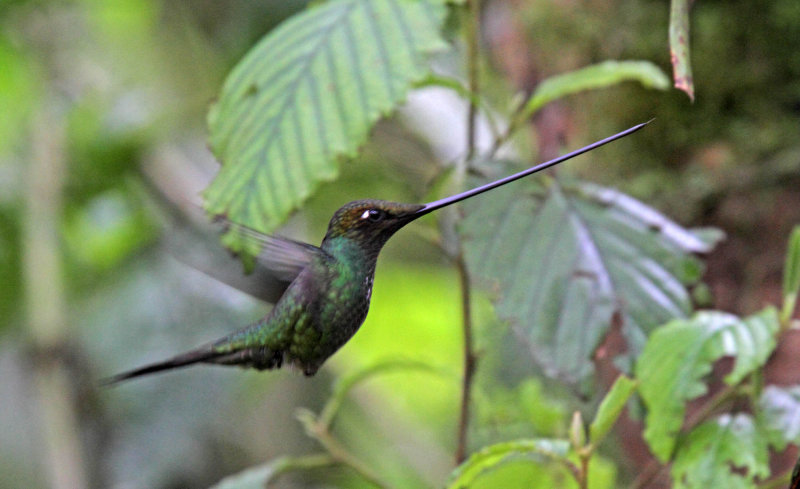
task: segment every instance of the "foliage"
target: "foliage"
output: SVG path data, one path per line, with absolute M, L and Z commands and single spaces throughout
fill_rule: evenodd
M 760 415 L 759 423 L 763 428 L 771 444 L 778 450 L 783 450 L 790 443 L 800 446 L 800 386 L 793 386 L 785 388 L 772 385 L 766 387 L 758 401 L 758 411 Z
M 653 452 L 660 460 L 665 461 L 672 455 L 676 440 L 676 435 L 683 423 L 686 402 L 705 393 L 707 388 L 702 379 L 710 373 L 713 362 L 724 356 L 732 356 L 736 358 L 735 368 L 725 379 L 728 385 L 735 385 L 741 382 L 746 376 L 762 366 L 775 347 L 774 335 L 778 332 L 778 319 L 775 309 L 769 308 L 759 314 L 742 320 L 732 315 L 713 311 L 700 312 L 688 320 L 675 320 L 658 329 L 651 337 L 637 363 L 636 376 L 642 383 L 640 390 L 643 399 L 648 408 L 645 436 Z
M 750 416 L 743 414 L 733 415 L 725 414 L 716 419 L 705 422 L 693 429 L 686 439 L 685 446 L 676 457 L 672 469 L 672 473 L 676 488 L 724 487 L 739 488 L 753 487 L 752 480 L 757 477 L 764 478 L 769 475 L 767 447 L 765 439 L 758 431 L 757 427 Z M 740 472 L 734 472 L 732 468 L 745 469 Z
M 474 454 L 464 463 L 454 471 L 449 482 L 446 487 L 450 489 L 458 489 L 468 487 L 479 477 L 488 471 L 495 470 L 501 465 L 509 462 L 512 458 L 527 457 L 534 461 L 540 459 L 544 461 L 552 460 L 557 461 L 565 461 L 569 448 L 569 443 L 564 440 L 532 439 L 534 440 L 522 440 L 499 443 L 482 449 Z
M 637 384 L 647 409 L 645 437 L 661 462 L 674 461 L 673 476 L 679 485 L 694 487 L 715 482 L 747 487 L 748 482 L 765 475 L 766 446 L 751 418 L 726 416 L 695 426 L 675 449 L 687 402 L 707 392 L 702 379 L 722 356 L 736 357 L 735 367 L 725 380 L 733 389 L 762 367 L 775 347 L 780 318 L 773 308 L 744 320 L 721 312 L 701 312 L 688 319 L 692 306 L 686 286 L 699 280 L 703 267 L 694 255 L 709 252 L 720 238 L 720 233 L 688 231 L 631 197 L 590 183 L 552 180 L 515 186 L 516 192 L 498 192 L 492 201 L 468 200 L 455 249 L 461 248 L 469 270 L 491 284 L 498 315 L 514 325 L 535 359 L 549 375 L 581 382 L 592 374 L 591 356 L 607 333 L 613 317 L 619 314 L 630 348 L 628 363 L 636 359 L 636 381 L 621 377 L 603 402 L 586 441 L 581 415 L 574 416 L 571 441 L 536 439 L 501 442 L 478 451 L 452 473 L 450 487 L 468 487 L 484 473 L 511 460 L 555 458 L 568 465 L 579 484 L 586 484 L 588 462 L 600 441 L 606 436 Z M 441 46 L 434 34 L 444 17 L 422 17 L 416 9 L 430 4 L 379 3 L 388 15 L 367 17 L 368 22 L 385 23 L 384 29 L 368 29 L 370 41 L 342 43 L 362 18 L 363 3 L 343 0 L 305 11 L 271 33 L 233 70 L 209 118 L 213 145 L 225 166 L 206 194 L 210 211 L 263 230 L 270 230 L 313 191 L 315 180 L 333 177 L 339 156 L 352 155 L 378 117 L 395 106 L 424 74 L 424 53 Z M 575 92 L 635 79 L 646 85 L 665 88 L 664 80 L 656 68 L 643 62 L 606 63 L 546 80 L 513 115 L 505 133 L 496 136 L 493 152 L 547 102 Z M 388 484 L 333 439 L 328 431 L 334 415 L 327 407 L 319 417 L 307 411 L 300 418 L 310 436 L 317 438 L 335 460 L 348 465 L 377 485 Z M 688 15 L 674 15 L 671 34 L 677 86 L 694 97 L 688 58 Z M 397 53 L 408 53 L 408 70 L 390 68 L 401 61 L 380 50 L 375 55 L 358 51 L 388 45 L 396 27 L 406 34 Z M 453 80 L 430 74 L 424 84 L 452 88 L 476 109 L 486 107 L 477 93 Z M 353 64 L 373 55 L 385 69 L 365 72 Z M 749 447 L 746 452 L 729 442 L 723 450 L 709 449 L 708 444 L 729 438 Z M 327 406 L 340 406 L 347 388 L 341 388 Z M 484 161 L 485 167 L 508 173 L 500 161 Z M 486 171 L 468 183 L 475 186 L 490 178 Z M 413 32 L 430 40 L 415 41 L 406 23 L 418 26 Z M 729 472 L 728 463 L 748 469 L 741 475 Z M 673 12 L 688 12 L 687 6 L 674 1 Z M 575 465 L 566 456 L 571 449 L 582 463 Z M 362 373 L 364 377 L 383 369 L 372 367 Z M 340 72 L 356 77 L 343 84 Z M 254 128 L 268 128 L 262 138 Z M 383 88 L 377 92 L 364 88 L 375 85 Z M 307 33 L 298 44 L 298 32 Z M 285 69 L 299 63 L 297 71 Z

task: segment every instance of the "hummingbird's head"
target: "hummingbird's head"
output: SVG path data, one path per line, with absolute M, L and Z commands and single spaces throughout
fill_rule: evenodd
M 379 248 L 398 230 L 421 215 L 417 212 L 425 206 L 417 204 L 405 204 L 372 199 L 355 201 L 346 204 L 336 211 L 329 224 L 325 240 L 341 237 L 357 240 L 366 244 L 375 245 Z

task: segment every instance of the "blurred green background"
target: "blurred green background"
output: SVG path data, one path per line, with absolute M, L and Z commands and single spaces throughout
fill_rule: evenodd
M 460 312 L 456 273 L 436 248 L 421 238 L 426 226 L 409 227 L 390 242 L 380 260 L 370 316 L 356 337 L 311 380 L 286 370 L 264 374 L 200 367 L 107 389 L 96 387 L 100 378 L 216 338 L 261 316 L 268 307 L 179 263 L 180 249 L 164 244 L 164 217 L 152 200 L 151 180 L 168 181 L 184 195 L 197 195 L 218 168 L 206 148 L 205 114 L 229 69 L 264 34 L 307 2 L 187 0 L 4 1 L 0 5 L 0 432 L 0 488 L 49 487 L 48 441 L 57 434 L 44 432 L 40 418 L 72 398 L 81 449 L 75 454 L 88 487 L 147 488 L 207 487 L 234 472 L 281 455 L 312 453 L 316 448 L 293 418 L 297 406 L 319 410 L 335 376 L 381 359 L 401 357 L 424 361 L 442 368 L 444 375 L 401 371 L 372 380 L 355 390 L 335 428 L 343 440 L 375 467 L 406 487 L 439 486 L 452 468 L 461 368 Z M 547 108 L 533 124 L 538 143 L 529 160 L 591 141 L 655 116 L 657 120 L 649 129 L 569 166 L 568 171 L 627 192 L 687 226 L 714 225 L 729 237 L 708 259 L 706 304 L 743 315 L 780 296 L 780 273 L 788 232 L 800 218 L 800 6 L 796 0 L 758 2 L 705 0 L 693 6 L 691 50 L 696 88 L 695 104 L 679 91 L 655 92 L 633 84 L 578 95 Z M 485 80 L 494 101 L 503 108 L 517 92 L 531 90 L 540 78 L 608 59 L 646 59 L 670 72 L 667 38 L 668 2 L 658 1 L 571 2 L 535 0 L 483 1 Z M 417 136 L 412 116 L 380 123 L 359 158 L 342 166 L 341 179 L 323 186 L 282 234 L 318 243 L 333 209 L 352 199 L 374 197 L 408 202 L 421 201 L 439 149 Z M 535 368 L 510 345 L 483 355 L 475 391 L 471 447 L 515 436 L 565 436 L 571 410 L 585 408 L 564 387 L 518 374 Z M 638 459 L 621 443 L 611 440 L 607 449 L 622 469 L 600 459 L 593 468 L 597 487 L 609 487 L 635 473 Z M 285 476 L 278 486 L 297 487 L 363 484 L 345 469 Z M 505 327 L 494 320 L 487 299 L 477 299 L 478 346 L 503 344 Z M 56 358 L 66 373 L 64 397 L 50 399 L 33 369 L 53 367 L 46 359 Z M 548 487 L 570 487 L 560 476 L 524 465 L 507 469 L 515 478 Z M 799 381 L 791 343 L 779 355 L 773 374 L 787 383 Z M 440 127 L 437 139 L 458 141 L 455 127 Z M 37 172 L 33 161 L 49 161 L 54 171 Z M 483 484 L 500 488 L 504 471 Z M 451 53 L 437 62 L 456 64 L 460 59 Z M 459 113 L 443 100 L 441 110 Z

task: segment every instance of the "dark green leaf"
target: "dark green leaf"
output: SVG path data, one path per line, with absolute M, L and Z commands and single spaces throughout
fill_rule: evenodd
M 516 460 L 520 457 L 540 457 L 546 460 L 564 460 L 569 450 L 569 442 L 565 440 L 543 439 L 530 439 L 505 442 L 491 445 L 470 456 L 468 460 L 454 470 L 446 487 L 450 489 L 458 489 L 467 487 L 484 473 L 495 469 L 512 460 Z
M 334 179 L 338 172 L 338 159 L 354 155 L 379 117 L 388 113 L 402 101 L 415 82 L 427 75 L 427 55 L 446 46 L 438 33 L 447 9 L 442 1 L 362 0 L 334 0 L 310 9 L 289 19 L 262 39 L 228 75 L 219 100 L 209 112 L 210 144 L 224 166 L 205 193 L 207 210 L 264 232 L 271 231 L 308 197 L 320 182 Z M 243 244 L 231 237 L 226 244 L 237 251 Z M 258 250 L 247 249 L 252 255 Z
M 597 445 L 607 435 L 622 412 L 628 400 L 637 387 L 637 382 L 622 374 L 616 381 L 599 406 L 596 416 L 590 426 L 590 440 L 592 444 Z
M 546 188 L 529 180 L 526 185 L 515 185 L 516 191 L 496 190 L 491 199 L 475 199 L 464 204 L 468 212 L 460 228 L 468 264 L 473 274 L 488 280 L 496 294 L 495 303 L 499 316 L 508 320 L 526 343 L 532 355 L 550 375 L 574 381 L 581 380 L 592 372 L 592 354 L 608 330 L 613 313 L 618 310 L 623 321 L 622 330 L 631 345 L 631 356 L 640 351 L 650 330 L 673 318 L 686 316 L 691 309 L 690 297 L 684 285 L 697 278 L 697 274 L 685 274 L 687 260 L 700 263 L 691 253 L 707 253 L 713 246 L 635 199 L 610 189 L 581 182 L 566 189 L 555 183 Z
M 675 445 L 677 434 L 683 422 L 686 402 L 705 393 L 708 387 L 700 380 L 711 371 L 713 362 L 724 356 L 731 356 L 737 358 L 732 372 L 726 376 L 725 381 L 730 385 L 738 383 L 747 375 L 764 364 L 775 347 L 775 334 L 778 329 L 777 313 L 772 307 L 744 319 L 723 312 L 709 311 L 698 313 L 688 320 L 674 320 L 655 331 L 651 336 L 636 365 L 636 376 L 640 383 L 639 391 L 648 409 L 644 436 L 656 456 L 662 461 L 667 461 Z
M 726 414 L 715 420 L 709 421 L 695 428 L 682 443 L 672 467 L 672 474 L 676 489 L 743 488 L 755 488 L 754 477 L 765 477 L 769 475 L 768 452 L 765 439 L 760 436 L 750 416 L 745 414 L 731 415 Z M 741 473 L 732 471 L 733 468 L 744 469 Z

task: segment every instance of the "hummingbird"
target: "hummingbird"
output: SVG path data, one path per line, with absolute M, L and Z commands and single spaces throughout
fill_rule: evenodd
M 266 317 L 220 339 L 165 360 L 112 376 L 103 383 L 110 384 L 145 375 L 197 364 L 230 365 L 260 370 L 280 368 L 284 363 L 294 366 L 308 376 L 313 376 L 327 359 L 345 344 L 357 331 L 367 317 L 378 255 L 386 242 L 400 229 L 419 218 L 441 208 L 472 197 L 555 165 L 639 130 L 651 121 L 648 121 L 562 156 L 509 176 L 452 196 L 424 204 L 407 204 L 371 199 L 348 202 L 334 213 L 320 246 L 262 233 L 238 224 L 230 223 L 245 236 L 260 242 L 262 250 L 258 263 L 289 284 Z

